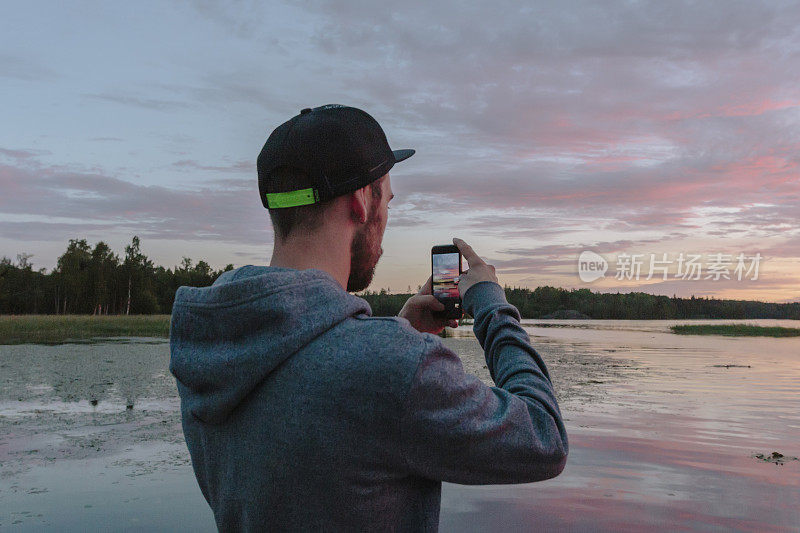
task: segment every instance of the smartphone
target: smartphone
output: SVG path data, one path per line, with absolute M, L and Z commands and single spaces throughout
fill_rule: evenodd
M 457 284 L 462 271 L 462 257 L 458 248 L 453 244 L 433 246 L 431 251 L 432 279 L 432 293 L 446 307 L 442 312 L 434 312 L 434 316 L 450 319 L 458 319 L 462 317 L 462 304 Z

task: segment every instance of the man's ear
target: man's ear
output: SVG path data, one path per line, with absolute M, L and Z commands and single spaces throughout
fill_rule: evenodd
M 352 220 L 356 223 L 362 223 L 366 222 L 368 214 L 366 187 L 350 193 L 350 211 Z

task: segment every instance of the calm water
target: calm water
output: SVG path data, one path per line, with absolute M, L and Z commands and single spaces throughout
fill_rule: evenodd
M 667 326 L 688 321 L 555 321 L 526 321 L 526 328 L 548 364 L 554 383 L 569 382 L 571 369 L 558 361 L 573 352 L 604 363 L 582 382 L 593 393 L 564 398 L 562 405 L 570 438 L 570 457 L 565 471 L 558 478 L 535 484 L 487 487 L 445 486 L 441 527 L 446 531 L 508 528 L 512 530 L 548 529 L 630 531 L 655 528 L 678 530 L 800 531 L 800 461 L 777 465 L 751 457 L 776 451 L 786 456 L 800 457 L 800 338 L 783 339 L 706 336 L 680 336 L 670 333 Z M 796 321 L 752 320 L 740 322 L 799 327 Z
M 558 392 L 570 439 L 570 457 L 565 471 L 556 479 L 525 485 L 479 486 L 443 485 L 441 531 L 537 530 L 604 531 L 676 530 L 681 531 L 800 531 L 800 460 L 777 465 L 752 457 L 777 451 L 788 457 L 800 457 L 800 339 L 737 338 L 673 335 L 667 326 L 690 321 L 589 321 L 543 320 L 524 324 L 546 362 Z M 213 518 L 197 487 L 182 439 L 173 384 L 166 370 L 168 345 L 101 346 L 0 347 L 4 386 L 0 392 L 0 529 L 16 531 L 69 531 L 123 529 L 127 531 L 179 530 L 214 531 Z M 488 375 L 474 337 L 463 327 L 459 336 L 445 341 L 461 354 L 467 369 L 485 379 Z M 83 384 L 74 377 L 87 366 L 100 369 Z M 752 320 L 743 322 L 800 327 L 795 321 Z

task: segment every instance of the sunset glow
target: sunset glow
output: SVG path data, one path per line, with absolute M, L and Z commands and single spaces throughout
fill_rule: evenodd
M 625 3 L 525 6 L 513 1 L 461 8 L 427 2 L 344 4 L 336 2 L 248 4 L 191 2 L 187 3 L 14 5 L 0 22 L 0 64 L 5 106 L 0 142 L 0 257 L 31 253 L 34 267 L 52 269 L 70 237 L 107 242 L 119 253 L 134 234 L 155 263 L 172 266 L 186 256 L 221 265 L 269 264 L 273 233 L 257 192 L 255 158 L 271 130 L 304 108 L 336 102 L 365 109 L 380 122 L 393 148 L 415 148 L 416 155 L 390 170 L 395 195 L 373 289 L 414 290 L 430 275 L 430 247 L 460 236 L 496 267 L 500 282 L 510 286 L 553 286 L 785 302 L 800 300 L 800 32 L 800 10 L 775 4 L 698 3 L 689 10 L 657 2 L 636 7 Z M 589 284 L 578 278 L 578 255 L 589 249 L 614 264 L 620 254 L 762 254 L 758 280 L 615 279 L 613 273 Z

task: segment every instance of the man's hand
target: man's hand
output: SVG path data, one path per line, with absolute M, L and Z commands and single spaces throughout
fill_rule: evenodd
M 486 264 L 466 242 L 458 238 L 454 238 L 453 242 L 459 249 L 462 255 L 467 261 L 469 266 L 468 270 L 462 273 L 457 284 L 460 295 L 462 299 L 471 286 L 481 281 L 492 281 L 499 284 L 499 282 L 495 274 L 495 266 Z
M 458 326 L 457 320 L 451 319 L 435 318 L 432 314 L 433 311 L 442 311 L 446 307 L 432 295 L 432 279 L 430 276 L 417 294 L 408 299 L 398 315 L 399 317 L 406 318 L 414 328 L 423 333 L 429 333 L 438 334 L 447 326 L 454 328 Z

